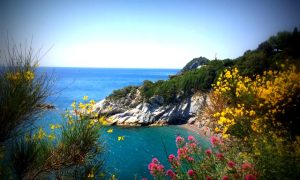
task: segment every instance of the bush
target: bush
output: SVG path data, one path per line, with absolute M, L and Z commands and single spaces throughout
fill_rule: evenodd
M 171 180 L 180 179 L 195 179 L 199 180 L 206 179 L 250 179 L 256 179 L 256 173 L 255 168 L 252 163 L 245 160 L 242 156 L 242 154 L 238 155 L 233 153 L 236 149 L 229 149 L 225 146 L 221 140 L 216 137 L 211 137 L 211 146 L 204 151 L 199 144 L 198 144 L 193 136 L 189 136 L 186 143 L 183 137 L 178 136 L 176 139 L 176 143 L 178 148 L 177 155 L 171 154 L 169 155 L 168 160 L 172 169 L 165 170 L 165 167 L 155 158 L 153 158 L 151 163 L 147 166 L 150 172 L 154 179 L 167 179 L 168 176 Z
M 232 142 L 234 146 L 240 147 L 242 153 L 246 153 L 253 159 L 260 176 L 266 179 L 285 179 L 283 178 L 296 179 L 299 177 L 300 167 L 300 156 L 299 149 L 300 145 L 299 130 L 293 127 L 299 125 L 299 113 L 295 110 L 299 108 L 300 86 L 300 74 L 296 70 L 295 66 L 287 66 L 282 64 L 280 71 L 274 70 L 264 71 L 262 75 L 254 75 L 253 77 L 241 76 L 237 68 L 226 70 L 224 72 L 214 86 L 213 96 L 219 97 L 217 99 L 223 99 L 223 106 L 219 106 L 221 108 L 216 108 L 211 111 L 211 118 L 216 120 L 216 132 L 221 133 L 223 138 L 228 138 Z
M 135 94 L 136 91 L 138 87 L 136 86 L 128 86 L 121 89 L 115 90 L 106 98 L 113 100 L 116 100 L 122 98 L 122 97 L 126 97 L 127 95 L 131 95 Z
M 38 54 L 34 54 L 32 48 L 25 48 L 15 46 L 9 47 L 7 51 L 0 51 L 0 56 L 1 60 L 4 64 L 0 67 L 0 143 L 2 143 L 9 138 L 18 134 L 25 129 L 19 126 L 29 125 L 25 123 L 31 123 L 34 116 L 41 112 L 40 108 L 38 106 L 44 103 L 45 99 L 49 96 L 51 87 L 53 82 L 46 74 L 41 73 L 37 73 L 37 67 L 39 58 Z
M 50 132 L 46 133 L 43 128 L 39 128 L 34 134 L 28 134 L 24 137 L 18 138 L 5 154 L 6 157 L 10 156 L 10 158 L 1 161 L 1 169 L 5 168 L 4 164 L 11 164 L 11 166 L 6 167 L 6 171 L 1 172 L 1 176 L 26 179 L 30 179 L 50 177 L 54 175 L 58 178 L 85 178 L 89 176 L 93 176 L 93 178 L 103 178 L 104 174 L 101 169 L 103 164 L 103 161 L 100 156 L 104 149 L 102 144 L 99 140 L 101 129 L 102 119 L 93 114 L 94 119 L 90 119 L 92 107 L 95 103 L 93 100 L 87 103 L 73 103 L 73 111 L 67 111 L 65 115 L 65 121 L 61 124 L 50 124 Z

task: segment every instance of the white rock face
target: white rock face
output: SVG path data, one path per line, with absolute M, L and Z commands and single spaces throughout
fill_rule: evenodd
M 136 94 L 135 99 L 131 101 L 125 99 L 115 102 L 108 99 L 105 99 L 97 103 L 94 107 L 94 111 L 101 115 L 105 115 L 109 117 L 109 123 L 116 125 L 132 126 L 151 125 L 178 124 L 187 123 L 190 118 L 194 118 L 197 113 L 202 110 L 206 103 L 208 95 L 204 94 L 197 93 L 192 96 L 181 101 L 180 103 L 164 105 L 163 102 L 163 98 L 159 96 L 155 96 L 149 99 L 149 103 L 143 102 L 137 103 L 139 98 L 140 94 Z M 195 121 L 192 119 L 189 122 L 191 123 Z M 135 103 L 133 107 L 132 101 Z

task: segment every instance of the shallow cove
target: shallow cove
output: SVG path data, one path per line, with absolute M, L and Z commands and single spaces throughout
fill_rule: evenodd
M 153 127 L 144 126 L 142 127 L 118 127 L 114 126 L 104 128 L 102 134 L 102 138 L 105 143 L 106 151 L 103 156 L 105 160 L 105 170 L 109 173 L 114 174 L 120 179 L 134 179 L 135 173 L 139 179 L 146 177 L 152 180 L 147 167 L 152 158 L 157 157 L 168 169 L 167 157 L 166 153 L 177 153 L 175 141 L 175 136 L 180 135 L 186 138 L 189 135 L 194 135 L 204 146 L 208 146 L 200 135 L 179 126 L 171 125 L 173 126 Z M 141 85 L 144 80 L 149 80 L 154 81 L 167 79 L 169 75 L 175 74 L 179 71 L 175 69 L 119 69 L 97 68 L 40 68 L 39 70 L 54 74 L 57 79 L 53 88 L 54 94 L 48 98 L 47 103 L 53 104 L 56 108 L 50 111 L 45 111 L 45 114 L 37 121 L 35 125 L 49 130 L 49 124 L 58 124 L 62 122 L 62 115 L 67 108 L 69 108 L 73 100 L 82 101 L 82 97 L 86 95 L 91 99 L 99 101 L 107 96 L 114 90 L 130 85 Z M 124 141 L 118 141 L 118 136 L 124 136 Z M 107 133 L 108 128 L 113 128 L 113 133 Z

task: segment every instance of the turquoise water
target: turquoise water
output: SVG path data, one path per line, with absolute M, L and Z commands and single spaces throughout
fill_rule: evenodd
M 54 93 L 47 100 L 56 106 L 56 109 L 45 113 L 41 119 L 35 124 L 48 128 L 50 123 L 61 123 L 61 115 L 70 105 L 74 100 L 81 101 L 83 96 L 88 95 L 90 99 L 98 101 L 109 95 L 113 90 L 121 88 L 128 85 L 141 85 L 144 80 L 148 80 L 155 81 L 163 79 L 167 79 L 169 75 L 175 74 L 179 71 L 175 69 L 120 69 L 98 68 L 41 68 L 40 70 L 53 74 L 56 79 L 55 84 L 52 90 Z M 102 136 L 106 149 L 104 156 L 105 162 L 105 170 L 116 175 L 121 179 L 134 179 L 135 175 L 140 179 L 143 177 L 151 178 L 147 166 L 153 157 L 157 157 L 167 167 L 167 154 L 176 153 L 175 136 L 180 135 L 186 137 L 193 134 L 205 147 L 207 143 L 203 141 L 199 135 L 177 126 L 166 126 L 164 127 L 133 127 L 129 128 L 113 127 L 113 133 L 108 133 L 103 129 Z M 124 141 L 118 141 L 118 136 L 124 136 Z

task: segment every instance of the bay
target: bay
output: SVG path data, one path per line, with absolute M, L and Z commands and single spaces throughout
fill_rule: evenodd
M 55 110 L 45 112 L 41 118 L 36 122 L 36 126 L 44 128 L 49 130 L 49 124 L 62 123 L 62 115 L 66 109 L 71 109 L 70 106 L 73 101 L 82 101 L 83 96 L 87 96 L 91 99 L 98 101 L 102 100 L 114 90 L 130 85 L 141 85 L 144 80 L 149 80 L 154 81 L 167 79 L 169 75 L 174 75 L 180 70 L 176 69 L 129 69 L 107 68 L 82 68 L 42 67 L 37 70 L 51 74 L 56 79 L 52 90 L 53 94 L 46 101 L 56 106 Z M 153 157 L 158 158 L 168 169 L 167 155 L 172 153 L 176 155 L 177 151 L 175 140 L 176 136 L 180 135 L 187 138 L 188 135 L 194 135 L 203 146 L 207 147 L 208 143 L 199 136 L 199 135 L 178 126 L 166 126 L 162 127 L 132 127 L 128 128 L 120 127 L 113 127 L 113 133 L 107 133 L 107 128 L 104 128 L 101 137 L 104 143 L 106 151 L 102 156 L 105 160 L 105 164 L 104 168 L 106 172 L 116 175 L 120 179 L 134 179 L 136 176 L 139 180 L 144 177 L 151 179 L 147 166 Z M 124 136 L 124 141 L 118 141 L 118 136 Z

